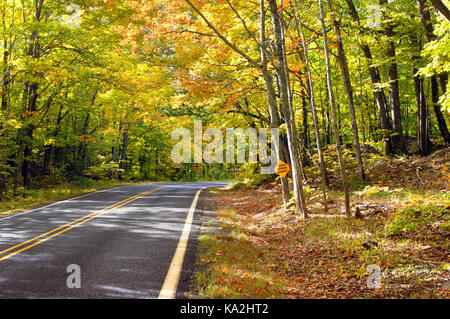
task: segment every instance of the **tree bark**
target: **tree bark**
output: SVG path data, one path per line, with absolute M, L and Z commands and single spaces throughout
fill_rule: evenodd
M 388 39 L 386 55 L 389 59 L 388 69 L 389 85 L 390 89 L 389 96 L 389 101 L 391 112 L 393 127 L 393 133 L 391 136 L 392 140 L 393 152 L 396 154 L 406 154 L 407 152 L 405 144 L 402 126 L 400 95 L 398 73 L 398 69 L 396 59 L 396 52 L 393 38 L 394 36 L 393 25 L 387 21 L 386 15 L 384 14 L 384 19 L 385 23 L 384 32 Z M 380 0 L 380 5 L 385 5 L 388 0 Z
M 338 45 L 338 59 L 347 95 L 349 111 L 351 119 L 351 123 L 352 129 L 354 146 L 356 155 L 358 171 L 359 175 L 362 180 L 365 180 L 366 178 L 364 167 L 361 154 L 361 148 L 358 129 L 354 103 L 353 88 L 348 67 L 347 57 L 346 57 L 342 39 L 340 23 L 336 18 L 333 6 L 330 0 L 327 0 L 328 7 L 332 15 L 332 19 L 336 36 L 336 40 Z
M 341 148 L 341 144 L 339 140 L 339 134 L 336 107 L 331 76 L 331 70 L 329 53 L 328 48 L 328 39 L 326 30 L 326 26 L 324 16 L 324 10 L 322 0 L 319 0 L 320 14 L 320 21 L 322 26 L 322 30 L 323 36 L 326 67 L 327 80 L 328 86 L 329 96 L 333 118 L 333 124 L 336 141 L 336 147 L 342 180 L 345 196 L 345 208 L 347 217 L 351 217 L 350 202 L 349 190 L 347 180 L 345 164 L 343 157 Z
M 261 21 L 260 26 L 260 42 L 262 70 L 264 81 L 266 88 L 266 94 L 269 107 L 270 115 L 270 128 L 279 128 L 280 124 L 280 119 L 276 100 L 276 96 L 273 84 L 273 76 L 269 73 L 268 68 L 268 60 L 266 43 L 265 20 L 265 11 L 264 0 L 260 0 L 260 17 Z M 288 179 L 281 177 L 281 184 L 284 204 L 287 205 L 290 199 L 290 193 Z M 275 150 L 278 161 L 282 160 L 282 148 L 275 145 L 276 149 Z
M 306 66 L 310 97 L 311 107 L 316 140 L 318 154 L 319 156 L 321 177 L 322 181 L 323 203 L 325 212 L 329 211 L 328 210 L 327 203 L 327 188 L 328 180 L 327 176 L 325 163 L 320 138 L 320 133 L 318 117 L 316 107 L 314 91 L 309 60 L 308 48 L 307 47 L 301 19 L 298 10 L 298 5 L 296 0 L 297 13 L 296 17 L 297 23 L 297 29 L 300 25 L 300 31 L 302 39 L 303 50 L 305 58 Z
M 438 127 L 441 135 L 444 139 L 444 140 L 448 145 L 450 142 L 450 134 L 444 117 L 439 104 L 439 87 L 438 78 L 435 74 L 431 78 L 431 82 L 432 98 L 433 108 L 435 112 L 438 123 Z M 417 0 L 420 15 L 423 28 L 425 33 L 425 37 L 427 42 L 431 42 L 435 40 L 436 36 L 434 34 L 433 26 L 431 20 L 428 3 L 424 0 Z
M 389 115 L 387 111 L 387 107 L 382 89 L 378 88 L 378 86 L 381 82 L 380 74 L 378 68 L 373 66 L 373 59 L 372 54 L 370 48 L 367 44 L 361 44 L 361 48 L 364 54 L 367 61 L 370 76 L 373 87 L 374 96 L 375 98 L 379 114 L 379 119 L 383 137 L 384 145 L 384 150 L 386 155 L 392 155 L 392 143 L 391 138 L 389 134 L 390 128 L 391 130 Z M 346 0 L 347 5 L 349 9 L 350 14 L 354 22 L 358 23 L 359 27 L 360 33 L 363 33 L 362 29 L 360 25 L 360 21 L 359 16 L 352 0 Z
M 432 4 L 437 10 L 443 14 L 446 19 L 450 21 L 450 11 L 441 0 L 430 0 Z
M 274 54 L 277 61 L 276 71 L 279 78 L 282 113 L 284 113 L 287 130 L 290 157 L 292 166 L 292 174 L 294 182 L 294 190 L 296 202 L 296 210 L 302 213 L 303 220 L 307 218 L 308 214 L 303 193 L 303 180 L 301 172 L 300 157 L 300 149 L 298 143 L 298 139 L 297 135 L 290 89 L 289 73 L 288 70 L 285 52 L 285 45 L 284 32 L 282 27 L 281 18 L 276 0 L 268 0 L 272 21 L 275 40 L 274 50 Z

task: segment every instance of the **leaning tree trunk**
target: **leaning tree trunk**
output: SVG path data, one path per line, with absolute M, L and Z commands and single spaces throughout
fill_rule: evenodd
M 338 158 L 342 179 L 343 186 L 345 194 L 345 205 L 346 213 L 347 217 L 351 217 L 350 202 L 349 190 L 347 180 L 345 164 L 342 153 L 340 140 L 339 135 L 338 122 L 336 110 L 336 104 L 333 91 L 331 70 L 329 53 L 328 46 L 328 41 L 325 22 L 324 16 L 324 12 L 322 0 L 319 0 L 320 14 L 320 20 L 322 27 L 322 31 L 324 43 L 324 48 L 326 64 L 326 68 L 327 80 L 329 95 L 333 118 L 333 124 L 336 142 L 336 147 Z
M 389 134 L 391 127 L 390 122 L 389 115 L 387 111 L 387 106 L 385 102 L 384 94 L 382 90 L 378 88 L 381 83 L 380 73 L 377 67 L 373 66 L 373 59 L 372 54 L 370 48 L 367 44 L 361 44 L 361 48 L 364 54 L 367 61 L 369 74 L 371 79 L 374 95 L 376 102 L 379 114 L 380 125 L 383 133 L 384 149 L 386 155 L 392 155 L 392 145 L 391 138 Z M 353 21 L 357 23 L 359 27 L 360 33 L 363 33 L 362 29 L 360 25 L 360 21 L 359 16 L 352 0 L 346 0 L 347 5 L 351 16 Z
M 303 49 L 305 58 L 307 74 L 311 104 L 312 114 L 315 132 L 316 141 L 317 147 L 320 163 L 320 168 L 322 180 L 323 203 L 325 212 L 329 211 L 328 210 L 327 203 L 327 183 L 328 183 L 326 170 L 323 153 L 322 152 L 322 147 L 320 139 L 320 134 L 318 118 L 315 101 L 315 97 L 309 60 L 308 48 L 307 47 L 301 19 L 298 10 L 298 5 L 296 0 L 297 13 L 296 17 L 297 23 L 300 27 L 302 40 Z
M 446 17 L 446 19 L 450 21 L 450 11 L 441 0 L 430 0 L 434 7 Z
M 2 72 L 3 74 L 1 94 L 1 110 L 5 115 L 9 107 L 10 81 L 10 73 L 9 58 L 8 43 L 5 37 L 4 44 L 3 53 L 3 68 Z M 6 167 L 7 149 L 7 132 L 2 130 L 4 130 L 3 123 L 0 123 L 0 137 L 2 140 L 0 143 L 0 196 L 6 191 L 6 187 L 8 174 Z
M 294 183 L 294 187 L 297 211 L 301 211 L 304 219 L 308 218 L 308 215 L 303 194 L 303 180 L 301 172 L 300 157 L 300 148 L 299 148 L 293 108 L 291 101 L 289 77 L 285 52 L 285 42 L 281 19 L 278 9 L 277 0 L 268 0 L 271 14 L 275 39 L 274 55 L 278 63 L 276 70 L 279 77 L 282 112 L 285 116 L 285 122 L 286 122 L 290 156 L 291 159 L 293 179 L 299 181 L 298 183 Z
M 353 136 L 354 145 L 356 156 L 359 175 L 362 180 L 366 179 L 361 153 L 361 149 L 357 122 L 354 103 L 353 88 L 348 67 L 347 57 L 346 57 L 341 34 L 340 22 L 336 18 L 334 10 L 331 1 L 327 0 L 328 6 L 332 15 L 334 28 L 336 36 L 336 40 L 338 45 L 338 59 L 340 66 L 347 95 L 350 116 Z
M 302 212 L 304 219 L 307 215 L 306 207 L 301 207 L 304 202 L 303 189 L 303 181 L 300 172 L 298 145 L 296 139 L 295 122 L 294 125 L 287 125 L 287 131 L 292 168 L 292 176 L 294 184 L 294 192 L 296 200 L 296 206 L 297 212 Z M 220 40 L 235 52 L 249 62 L 249 64 L 261 70 L 261 65 L 232 43 L 218 31 L 200 10 L 189 0 L 184 0 L 200 17 L 215 34 Z M 289 116 L 289 118 L 286 122 L 291 124 L 293 120 L 293 116 Z M 289 96 L 288 98 L 288 104 L 283 106 L 287 108 L 289 113 Z M 276 8 L 276 1 L 271 0 L 275 3 Z M 259 45 L 261 47 L 260 42 Z M 294 113 L 292 112 L 288 114 Z
M 266 44 L 265 21 L 265 11 L 264 0 L 260 0 L 260 13 L 261 17 L 260 32 L 261 58 L 263 76 L 266 87 L 266 91 L 267 99 L 269 107 L 270 115 L 270 124 L 271 128 L 279 128 L 280 124 L 280 120 L 276 100 L 276 95 L 273 84 L 273 76 L 269 72 L 267 67 L 268 63 L 267 49 Z M 288 178 L 281 177 L 281 181 L 283 200 L 286 208 L 286 206 L 290 199 L 290 192 L 289 187 Z M 282 160 L 282 150 L 279 145 L 275 145 L 275 151 L 278 161 Z

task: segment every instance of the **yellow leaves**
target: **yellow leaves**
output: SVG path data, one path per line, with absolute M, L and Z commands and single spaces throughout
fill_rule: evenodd
M 7 124 L 12 127 L 18 129 L 22 128 L 23 124 L 14 119 L 12 119 L 8 121 Z
M 359 196 L 370 195 L 372 195 L 383 192 L 389 192 L 389 187 L 381 187 L 374 185 L 376 186 L 366 186 L 364 190 L 360 192 L 356 192 Z
M 278 67 L 278 60 L 274 58 L 273 60 L 272 58 L 272 63 L 274 67 Z
M 117 130 L 113 128 L 108 128 L 104 130 L 103 133 L 105 135 L 113 134 L 116 135 L 118 134 Z
M 56 145 L 56 140 L 53 138 L 48 138 L 50 139 L 46 139 L 44 142 L 44 144 L 45 146 Z

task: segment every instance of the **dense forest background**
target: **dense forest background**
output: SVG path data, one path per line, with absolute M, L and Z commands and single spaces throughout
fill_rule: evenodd
M 282 134 L 282 145 L 276 151 L 278 158 L 292 165 L 292 179 L 298 212 L 307 215 L 303 191 L 303 180 L 315 176 L 326 192 L 327 185 L 336 181 L 348 193 L 349 179 L 367 181 L 368 159 L 374 156 L 402 156 L 416 153 L 424 156 L 449 143 L 450 92 L 447 88 L 450 68 L 450 14 L 448 1 L 350 0 L 302 1 L 298 0 L 238 1 L 97 0 L 69 1 L 45 0 L 3 0 L 0 4 L 1 101 L 0 118 L 0 197 L 25 195 L 28 189 L 44 187 L 66 181 L 96 179 L 163 180 L 232 179 L 238 167 L 241 179 L 252 178 L 261 181 L 269 177 L 258 175 L 259 165 L 202 165 L 198 168 L 173 163 L 169 155 L 175 143 L 170 137 L 173 130 L 180 127 L 193 128 L 193 120 L 202 120 L 204 127 L 280 127 Z M 285 203 L 291 198 L 288 179 L 282 178 Z M 333 166 L 339 171 L 329 172 Z

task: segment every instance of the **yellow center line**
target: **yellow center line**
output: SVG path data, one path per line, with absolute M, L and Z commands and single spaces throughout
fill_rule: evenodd
M 0 251 L 0 255 L 19 247 L 24 245 L 35 240 L 50 234 L 70 225 L 80 221 L 91 216 L 99 213 L 105 211 L 112 209 L 116 206 L 129 200 L 141 195 L 145 195 L 148 191 L 142 193 L 126 199 L 102 209 L 103 210 L 97 211 L 82 217 L 69 223 L 65 224 L 50 231 L 30 239 L 26 241 L 14 246 L 2 251 Z
M 15 251 L 1 258 L 0 257 L 0 262 L 5 260 L 19 253 L 29 249 L 72 229 L 110 211 L 123 206 L 138 199 L 155 192 L 167 187 L 160 187 L 147 191 L 126 199 L 114 204 L 107 207 L 99 211 L 94 212 L 71 222 L 56 228 L 50 231 L 35 237 L 19 244 L 9 248 L 0 252 L 0 255 L 25 245 L 47 235 L 54 234 L 38 241 L 21 249 Z M 58 230 L 62 230 L 58 232 Z

